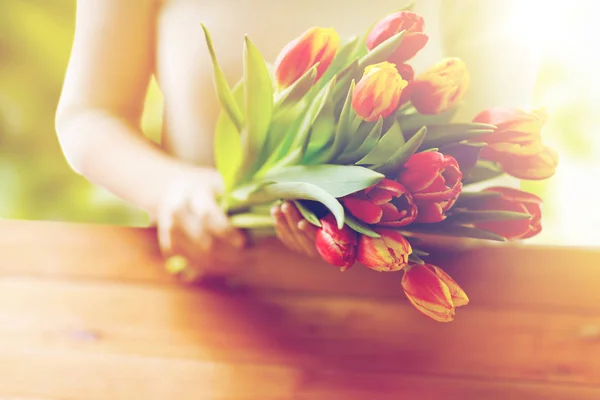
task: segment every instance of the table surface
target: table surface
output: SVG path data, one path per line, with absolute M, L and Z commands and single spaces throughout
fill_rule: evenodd
M 600 250 L 505 246 L 444 255 L 440 261 L 470 295 L 471 305 L 459 309 L 454 323 L 439 324 L 419 314 L 402 296 L 399 284 L 401 275 L 356 268 L 343 273 L 323 264 L 291 255 L 271 241 L 245 255 L 241 284 L 234 288 L 219 286 L 190 287 L 176 282 L 163 271 L 153 230 L 43 222 L 0 221 L 0 399 L 28 400 L 107 399 L 181 400 L 192 399 L 272 400 L 277 399 L 375 400 L 384 399 L 600 399 Z

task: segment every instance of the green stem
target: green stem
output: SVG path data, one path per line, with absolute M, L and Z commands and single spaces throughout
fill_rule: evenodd
M 244 213 L 240 214 L 237 214 L 230 217 L 231 224 L 235 227 L 243 229 L 260 229 L 271 228 L 274 226 L 274 222 L 273 218 L 269 215 L 258 214 L 254 213 Z

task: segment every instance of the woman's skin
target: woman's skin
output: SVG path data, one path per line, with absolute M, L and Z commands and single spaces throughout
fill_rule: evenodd
M 268 60 L 273 60 L 284 45 L 312 26 L 334 27 L 343 38 L 362 34 L 372 23 L 404 5 L 404 1 L 311 0 L 297 1 L 275 0 L 78 0 L 75 39 L 56 118 L 58 136 L 66 158 L 76 172 L 147 212 L 157 224 L 159 242 L 164 255 L 182 255 L 198 270 L 211 268 L 211 273 L 220 274 L 233 270 L 246 240 L 244 235 L 232 227 L 214 199 L 223 189 L 223 181 L 213 166 L 213 131 L 219 107 L 214 91 L 212 69 L 200 24 L 205 23 L 213 36 L 218 58 L 230 82 L 234 84 L 241 76 L 243 36 L 247 33 Z M 414 10 L 425 17 L 426 29 L 431 36 L 427 49 L 414 60 L 417 72 L 445 53 L 465 59 L 473 77 L 471 90 L 466 100 L 477 105 L 477 110 L 493 105 L 528 107 L 535 76 L 535 48 L 516 36 L 516 31 L 506 28 L 509 17 L 517 14 L 518 0 L 420 0 Z M 278 236 L 285 246 L 313 257 L 315 229 L 303 219 L 289 202 L 273 209 Z M 161 148 L 144 137 L 140 124 L 146 92 L 154 74 L 164 96 L 164 125 Z M 463 111 L 469 119 L 476 110 L 467 108 Z M 451 40 L 442 41 L 448 31 L 453 33 Z M 488 90 L 476 90 L 479 85 Z M 489 90 L 492 83 L 497 90 Z

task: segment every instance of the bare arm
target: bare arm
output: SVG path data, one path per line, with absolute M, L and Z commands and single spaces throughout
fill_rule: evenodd
M 76 31 L 71 57 L 57 114 L 56 124 L 60 142 L 66 157 L 73 169 L 95 183 L 106 188 L 120 197 L 153 214 L 157 212 L 158 203 L 182 168 L 181 163 L 170 157 L 143 136 L 140 129 L 140 121 L 146 92 L 153 68 L 154 29 L 158 4 L 156 0 L 79 0 L 76 18 Z

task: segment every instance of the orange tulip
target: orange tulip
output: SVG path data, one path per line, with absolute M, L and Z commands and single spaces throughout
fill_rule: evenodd
M 441 269 L 433 265 L 427 264 L 422 265 L 412 264 L 406 268 L 402 281 L 402 287 L 409 301 L 420 311 L 427 316 L 439 322 L 449 322 L 453 320 L 455 315 L 455 308 L 461 306 L 468 304 L 469 300 L 466 294 L 454 280 Z
M 411 99 L 414 106 L 421 114 L 437 114 L 442 113 L 457 105 L 465 94 L 469 84 L 470 77 L 465 64 L 460 58 L 445 58 L 419 75 L 411 85 Z
M 281 89 L 289 86 L 293 83 L 318 62 L 316 81 L 323 75 L 333 60 L 336 54 L 340 44 L 340 40 L 339 36 L 333 28 L 329 28 L 313 27 L 305 32 L 299 37 L 287 44 L 277 57 L 274 64 L 276 82 Z
M 547 117 L 543 109 L 534 111 L 530 113 L 511 108 L 493 108 L 482 112 L 475 117 L 474 122 L 488 123 L 497 126 L 493 133 L 478 136 L 474 141 L 483 142 L 489 144 L 481 151 L 481 157 L 490 160 L 498 162 L 505 172 L 520 179 L 539 180 L 548 178 L 554 174 L 558 163 L 558 156 L 556 152 L 542 143 L 541 130 Z
M 357 115 L 366 121 L 371 122 L 378 120 L 380 117 L 384 118 L 392 114 L 398 107 L 403 89 L 407 86 L 407 82 L 400 75 L 394 64 L 387 62 L 371 65 L 365 68 L 364 74 L 361 80 L 357 83 L 352 96 L 352 105 Z
M 407 239 L 395 230 L 380 228 L 374 229 L 380 236 L 380 238 L 374 238 L 363 235 L 359 238 L 357 250 L 357 261 L 367 267 L 380 272 L 396 271 L 400 270 L 406 266 L 408 262 L 408 257 L 412 252 L 412 248 Z

